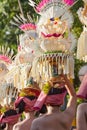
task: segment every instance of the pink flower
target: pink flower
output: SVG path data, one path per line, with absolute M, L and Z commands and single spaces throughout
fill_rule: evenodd
M 35 25 L 31 23 L 25 23 L 27 24 L 23 24 L 18 27 L 23 31 L 34 30 L 36 30 L 36 25 Z
M 64 3 L 71 6 L 74 2 L 74 0 L 63 0 Z
M 37 5 L 36 10 L 39 12 L 43 9 L 45 5 L 51 1 L 52 0 L 43 0 Z
M 7 63 L 11 63 L 11 61 L 8 57 L 4 55 L 0 55 L 0 60 L 1 60 Z

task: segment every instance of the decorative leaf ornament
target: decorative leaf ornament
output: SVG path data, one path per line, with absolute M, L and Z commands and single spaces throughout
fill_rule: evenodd
M 19 27 L 24 24 L 33 23 L 34 23 L 33 19 L 32 18 L 28 12 L 26 15 L 26 18 L 21 14 L 14 16 L 12 21 L 10 21 L 11 24 L 16 26 Z
M 56 4 L 55 3 L 57 4 L 60 3 L 61 5 L 61 3 L 65 4 L 69 6 L 72 6 L 74 4 L 74 0 L 43 0 L 38 4 L 31 0 L 29 0 L 29 5 L 30 5 L 35 8 L 36 11 L 39 12 L 46 10 L 47 8 L 51 6 L 52 3 Z
M 80 7 L 78 11 L 77 12 L 78 16 L 80 20 L 83 25 L 83 31 L 82 31 L 80 36 L 78 40 L 77 49 L 77 59 L 82 60 L 86 62 L 87 62 L 87 42 L 86 44 L 87 38 L 87 0 L 83 0 L 84 4 L 84 7 Z
M 14 54 L 14 50 L 9 47 L 2 45 L 4 46 L 0 46 L 0 60 L 7 64 L 11 64 L 13 59 L 15 55 Z
M 55 1 L 49 0 L 44 0 L 40 2 L 35 8 L 40 7 L 39 13 L 41 16 L 37 24 L 37 32 L 39 33 L 39 37 L 43 38 L 42 39 L 40 43 L 41 43 L 40 47 L 46 52 L 47 51 L 64 51 L 62 52 L 66 51 L 71 52 L 72 48 L 76 48 L 72 46 L 73 41 L 76 41 L 74 36 L 73 35 L 73 39 L 72 37 L 73 33 L 72 35 L 70 29 L 71 29 L 74 21 L 73 16 L 69 9 L 69 8 L 73 5 L 69 6 L 62 1 L 58 0 L 53 0 Z M 67 37 L 64 36 L 66 35 L 64 35 L 67 31 Z M 72 2 L 73 4 L 75 3 L 73 2 Z M 73 46 L 75 45 L 74 43 Z

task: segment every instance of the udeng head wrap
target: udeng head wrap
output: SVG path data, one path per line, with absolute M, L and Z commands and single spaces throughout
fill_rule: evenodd
M 12 124 L 13 122 L 16 122 L 20 116 L 20 114 L 17 114 L 16 110 L 13 110 L 11 109 L 11 110 L 7 110 L 3 115 L 1 115 L 1 117 L 0 117 L 0 123 L 9 123 Z M 8 113 L 9 112 L 9 114 L 7 115 L 5 113 Z M 14 111 L 16 112 L 14 113 Z M 13 113 L 12 113 L 13 112 Z
M 23 101 L 25 104 L 24 110 L 26 111 L 29 110 L 29 111 L 33 111 L 33 107 L 36 101 L 36 100 L 40 93 L 40 90 L 36 88 L 28 87 L 23 89 L 22 90 L 20 93 L 18 98 L 15 102 L 15 107 L 18 108 L 16 107 L 20 104 L 19 103 Z M 30 98 L 34 97 L 33 98 L 33 99 Z
M 64 98 L 66 94 L 66 90 L 64 86 L 63 88 L 50 88 L 50 91 L 47 93 L 49 94 L 47 94 L 42 91 L 39 96 L 34 106 L 35 111 L 36 110 L 40 110 L 43 104 L 47 104 L 59 106 L 63 104 Z M 53 90 L 53 94 L 52 92 Z M 55 89 L 55 90 L 54 91 L 54 89 Z M 56 93 L 55 94 L 55 92 L 56 92 Z
M 25 104 L 24 111 L 30 110 L 28 111 L 33 111 L 33 107 L 36 101 L 36 98 L 32 100 L 26 97 L 19 97 L 15 102 L 15 107 L 17 108 L 18 105 L 22 100 Z

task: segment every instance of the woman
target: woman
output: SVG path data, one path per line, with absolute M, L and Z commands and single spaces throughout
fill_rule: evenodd
M 18 123 L 14 125 L 13 130 L 29 130 L 31 126 L 32 121 L 35 119 L 35 115 L 37 115 L 37 112 L 36 114 L 33 108 L 34 104 L 35 104 L 36 100 L 40 93 L 40 90 L 35 88 L 28 87 L 26 88 L 25 88 L 21 91 L 20 96 L 22 97 L 20 97 L 16 100 L 15 105 L 16 109 L 20 112 L 21 111 L 25 113 L 25 119 L 23 121 L 19 122 Z M 41 113 L 45 113 L 46 111 L 46 107 L 44 104 L 43 107 L 40 112 Z
M 6 111 L 5 110 L 4 114 L 1 115 L 0 119 L 0 123 L 1 129 L 8 130 L 13 130 L 13 127 L 15 123 L 17 123 L 21 114 L 18 114 L 16 110 L 12 109 L 10 109 Z
M 81 84 L 77 92 L 77 97 L 82 99 L 83 101 L 83 103 L 79 104 L 77 108 L 76 123 L 77 121 L 77 130 L 87 130 L 87 101 L 86 103 L 87 99 L 87 65 L 83 65 L 85 66 L 82 66 L 79 72 L 79 76 L 81 83 Z

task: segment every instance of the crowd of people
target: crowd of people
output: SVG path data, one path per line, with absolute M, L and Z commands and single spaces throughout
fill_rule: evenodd
M 86 123 L 87 117 L 87 111 L 86 107 L 87 105 L 86 100 L 87 96 L 86 92 L 87 80 L 86 82 L 87 74 L 87 65 L 86 65 L 82 67 L 79 72 L 79 78 L 81 82 L 81 84 L 77 93 L 76 93 L 73 85 L 66 75 L 61 75 L 60 77 L 62 78 L 57 77 L 50 79 L 48 83 L 48 86 L 50 86 L 50 88 L 49 92 L 44 95 L 44 91 L 43 90 L 41 91 L 37 86 L 36 88 L 29 86 L 31 87 L 24 88 L 24 89 L 20 91 L 19 95 L 14 103 L 14 108 L 11 108 L 7 110 L 1 115 L 0 120 L 0 129 L 9 130 L 44 130 L 44 129 L 48 130 L 52 129 L 53 130 L 59 129 L 60 130 L 72 130 L 70 129 L 77 130 L 86 130 L 87 122 Z M 61 107 L 64 103 L 64 100 L 66 96 L 67 95 L 69 96 L 68 99 L 65 110 L 62 110 Z M 85 101 L 77 106 L 77 98 L 81 98 Z M 74 119 L 75 117 L 76 119 L 76 128 L 71 126 Z M 52 86 L 56 84 L 58 87 L 55 88 Z M 61 86 L 60 88 L 61 84 L 65 85 L 62 88 Z

